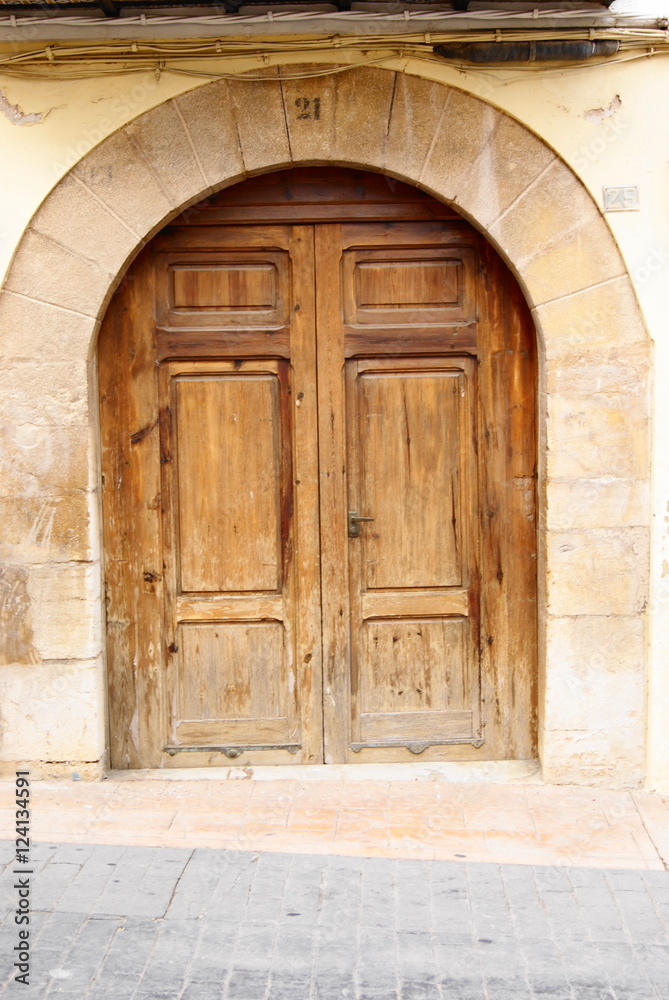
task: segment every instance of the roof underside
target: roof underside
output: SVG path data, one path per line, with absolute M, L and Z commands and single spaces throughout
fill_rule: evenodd
M 438 0 L 403 0 L 391 2 L 378 2 L 362 0 L 290 0 L 286 2 L 274 2 L 266 0 L 0 0 L 0 11 L 28 13 L 38 13 L 43 17 L 87 11 L 102 13 L 109 17 L 118 17 L 125 12 L 134 14 L 141 10 L 170 14 L 197 13 L 218 14 L 252 12 L 297 10 L 322 14 L 331 11 L 396 11 L 400 8 L 411 10 L 461 12 L 481 10 L 500 11 L 586 11 L 593 13 L 606 10 L 614 0 L 531 0 L 527 2 L 504 2 L 500 0 L 452 0 L 448 3 Z

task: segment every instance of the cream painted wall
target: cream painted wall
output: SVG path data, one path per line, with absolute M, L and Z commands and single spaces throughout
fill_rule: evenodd
M 606 215 L 629 269 L 655 347 L 656 383 L 653 510 L 655 514 L 652 606 L 649 786 L 669 789 L 669 728 L 664 722 L 664 706 L 669 704 L 669 436 L 661 431 L 669 425 L 669 394 L 663 388 L 669 377 L 669 332 L 666 321 L 666 292 L 669 269 L 669 134 L 656 113 L 669 102 L 669 58 L 629 58 L 602 66 L 540 71 L 533 69 L 459 71 L 436 62 L 390 59 L 384 65 L 465 89 L 513 115 L 537 133 L 564 158 L 601 204 L 603 185 L 638 185 L 641 203 L 639 211 Z M 151 72 L 70 81 L 0 78 L 0 91 L 7 103 L 27 115 L 42 114 L 40 123 L 19 124 L 5 102 L 0 119 L 0 275 L 4 274 L 23 231 L 40 203 L 69 168 L 105 137 L 149 108 L 209 80 L 163 72 L 159 79 Z M 206 65 L 209 74 L 230 72 L 230 65 L 223 62 Z M 285 65 L 305 60 L 297 54 L 272 60 Z M 267 64 L 249 59 L 235 68 L 250 70 Z M 318 56 L 318 61 L 345 61 L 340 52 Z M 597 316 L 583 316 L 583 332 L 598 321 Z

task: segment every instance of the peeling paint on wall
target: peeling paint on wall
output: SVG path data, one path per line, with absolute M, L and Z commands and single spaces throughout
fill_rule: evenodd
M 586 111 L 583 116 L 588 121 L 599 123 L 615 114 L 622 106 L 622 102 L 620 97 L 617 93 L 606 108 L 597 108 Z
M 1 90 L 0 93 L 0 112 L 11 122 L 16 125 L 30 125 L 42 123 L 50 112 L 36 112 L 24 113 L 18 105 L 13 105 L 7 98 Z
M 35 664 L 40 662 L 39 654 L 33 645 L 33 631 L 29 622 L 30 598 L 27 588 L 27 573 L 24 568 L 0 564 L 0 664 Z

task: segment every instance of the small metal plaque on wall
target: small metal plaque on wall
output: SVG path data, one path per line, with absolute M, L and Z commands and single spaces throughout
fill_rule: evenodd
M 628 211 L 634 211 L 639 209 L 639 196 L 638 187 L 634 186 L 613 186 L 603 188 L 603 206 L 605 212 Z

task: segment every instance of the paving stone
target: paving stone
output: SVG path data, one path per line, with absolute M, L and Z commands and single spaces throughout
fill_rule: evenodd
M 43 845 L 43 869 L 37 877 L 52 908 L 33 914 L 34 972 L 31 1000 L 59 996 L 90 1000 L 372 1000 L 603 1000 L 666 1000 L 669 995 L 669 937 L 661 919 L 669 907 L 669 873 L 495 865 L 177 849 L 87 847 Z M 16 928 L 7 920 L 0 928 L 0 948 L 13 948 Z M 3 999 L 21 995 L 11 980 L 0 992 Z
M 224 986 L 222 982 L 198 982 L 187 985 L 184 991 L 181 995 L 180 1000 L 222 1000 Z
M 225 995 L 227 1000 L 258 1000 L 265 995 L 268 979 L 268 973 L 245 971 L 233 973 L 229 981 Z

